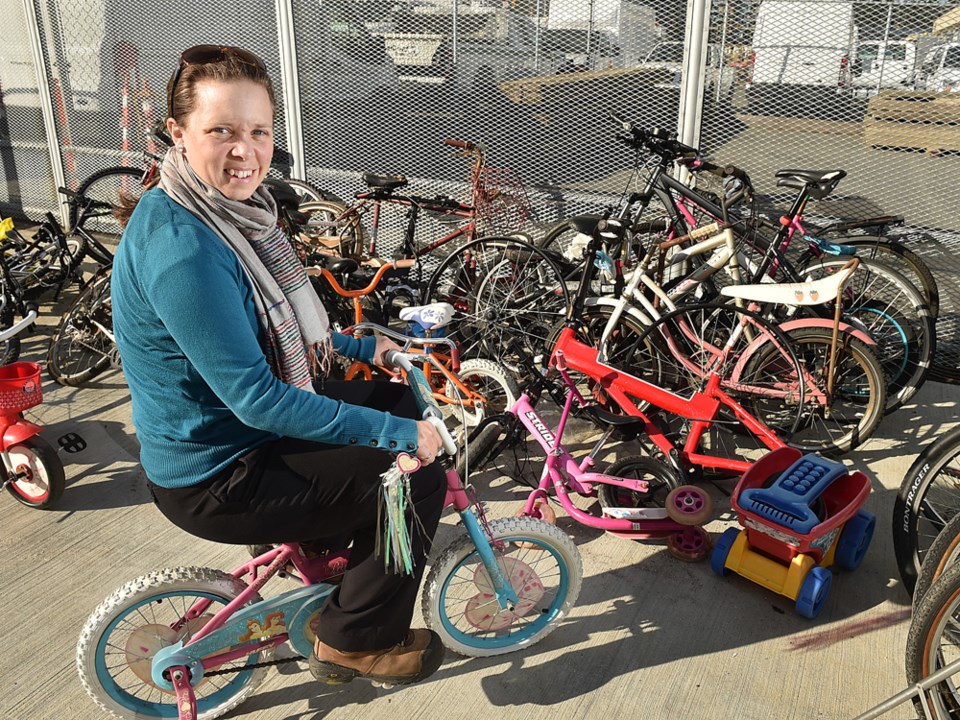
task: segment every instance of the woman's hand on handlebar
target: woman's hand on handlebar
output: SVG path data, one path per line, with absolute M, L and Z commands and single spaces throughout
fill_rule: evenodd
M 436 428 L 427 420 L 417 421 L 418 446 L 416 452 L 416 456 L 421 462 L 423 466 L 430 465 L 436 458 L 439 453 L 442 446 L 442 440 Z
M 376 341 L 376 346 L 372 360 L 373 364 L 385 367 L 389 366 L 386 357 L 387 353 L 392 350 L 402 352 L 402 348 L 395 342 L 391 339 L 382 335 L 378 335 Z

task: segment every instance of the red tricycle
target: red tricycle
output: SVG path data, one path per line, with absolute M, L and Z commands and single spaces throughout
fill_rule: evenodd
M 41 367 L 38 363 L 22 361 L 0 366 L 0 455 L 4 465 L 3 484 L 18 501 L 28 506 L 46 509 L 52 506 L 62 494 L 65 486 L 64 468 L 56 451 L 39 434 L 43 428 L 23 418 L 23 411 L 39 404 L 42 400 L 41 379 Z
M 711 558 L 712 569 L 722 576 L 732 571 L 796 601 L 796 612 L 808 618 L 815 618 L 822 609 L 830 590 L 832 575 L 828 567 L 835 563 L 843 569 L 854 570 L 861 564 L 873 534 L 876 517 L 861 508 L 870 492 L 870 481 L 861 471 L 848 472 L 844 465 L 813 454 L 804 455 L 796 449 L 785 447 L 769 453 L 758 461 L 741 477 L 730 500 L 743 528 L 728 528 L 715 545 Z

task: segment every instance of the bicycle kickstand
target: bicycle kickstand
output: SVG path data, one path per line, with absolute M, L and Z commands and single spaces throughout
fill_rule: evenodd
M 196 700 L 192 686 L 189 680 L 189 670 L 184 666 L 180 666 L 171 668 L 170 673 L 177 700 L 178 720 L 196 720 L 197 716 L 197 709 Z

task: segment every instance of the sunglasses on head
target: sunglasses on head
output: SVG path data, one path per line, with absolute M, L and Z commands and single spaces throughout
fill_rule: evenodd
M 167 97 L 168 117 L 173 117 L 174 94 L 184 68 L 193 65 L 201 65 L 221 62 L 233 57 L 243 63 L 265 72 L 266 67 L 262 59 L 255 54 L 244 49 L 232 46 L 208 45 L 196 45 L 185 50 L 181 53 L 178 66 L 168 84 Z

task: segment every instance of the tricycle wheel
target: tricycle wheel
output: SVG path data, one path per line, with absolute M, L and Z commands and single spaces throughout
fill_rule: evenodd
M 726 561 L 729 553 L 741 532 L 739 528 L 727 528 L 715 545 L 711 557 L 711 567 L 714 572 L 721 576 L 729 575 L 731 571 L 725 566 Z
M 710 550 L 710 542 L 708 534 L 700 526 L 689 526 L 669 536 L 667 540 L 668 549 L 675 558 L 687 562 L 696 562 L 705 558 Z
M 676 522 L 686 525 L 700 525 L 709 520 L 713 512 L 713 503 L 708 494 L 700 488 L 692 485 L 681 485 L 670 492 L 667 497 L 666 504 L 667 515 Z
M 809 572 L 802 585 L 796 601 L 796 609 L 799 614 L 810 619 L 815 618 L 820 612 L 828 596 L 832 582 L 832 573 L 827 569 L 816 565 Z
M 65 475 L 63 466 L 57 453 L 47 442 L 38 436 L 34 436 L 12 446 L 7 450 L 17 479 L 8 484 L 7 489 L 21 503 L 28 506 L 43 509 L 50 508 L 61 496 L 65 487 Z
M 875 516 L 868 512 L 860 510 L 844 526 L 839 539 L 835 557 L 836 562 L 841 568 L 852 571 L 860 566 L 871 541 L 875 526 Z

